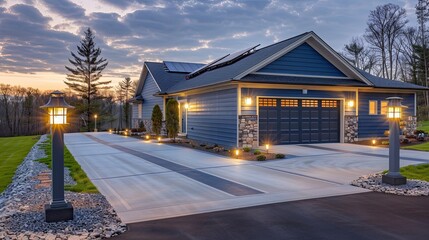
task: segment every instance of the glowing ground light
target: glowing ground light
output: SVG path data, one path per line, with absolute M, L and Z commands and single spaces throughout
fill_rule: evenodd
M 236 148 L 235 153 L 235 154 L 238 159 L 239 154 L 239 150 L 237 149 Z
M 372 145 L 375 145 L 376 144 L 376 140 L 374 138 L 372 141 Z
M 265 147 L 268 154 L 269 147 L 269 144 L 266 144 Z

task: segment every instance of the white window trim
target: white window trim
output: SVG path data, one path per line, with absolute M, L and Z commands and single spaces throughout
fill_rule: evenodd
M 368 115 L 379 115 L 378 110 L 378 100 L 369 100 L 368 103 Z M 371 109 L 370 106 L 371 106 L 370 104 L 371 102 L 375 102 L 375 113 L 371 113 Z
M 382 106 L 382 102 L 386 102 L 388 104 L 388 101 L 386 100 L 381 100 L 380 103 L 380 115 L 387 115 L 387 107 L 388 105 L 386 105 L 386 112 L 384 113 L 382 113 L 382 108 L 383 110 Z

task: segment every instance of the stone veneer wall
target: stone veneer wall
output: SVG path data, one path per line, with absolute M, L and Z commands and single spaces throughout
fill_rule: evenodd
M 417 117 L 413 116 L 408 116 L 406 120 L 405 119 L 404 133 L 406 135 L 414 135 L 414 131 L 417 130 Z
M 257 147 L 259 146 L 258 139 L 258 128 L 257 115 L 240 115 L 239 118 L 239 147 Z
M 350 143 L 354 142 L 358 140 L 358 116 L 354 115 L 348 115 L 344 116 L 344 121 L 345 125 L 344 132 L 344 142 L 346 143 Z

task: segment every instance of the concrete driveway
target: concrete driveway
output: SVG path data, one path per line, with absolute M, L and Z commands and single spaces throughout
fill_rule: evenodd
M 195 150 L 105 133 L 65 134 L 65 143 L 89 177 L 116 210 L 120 218 L 126 223 L 130 223 L 238 208 L 272 203 L 366 192 L 367 190 L 350 186 L 349 182 L 361 175 L 388 169 L 387 149 L 346 144 L 331 144 L 275 146 L 272 151 L 286 153 L 289 157 L 285 159 L 262 162 L 247 161 L 227 158 Z M 415 164 L 428 161 L 429 154 L 423 152 L 401 151 L 403 165 Z

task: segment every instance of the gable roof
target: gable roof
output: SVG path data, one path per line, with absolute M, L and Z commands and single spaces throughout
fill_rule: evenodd
M 208 70 L 193 76 L 189 79 L 189 75 L 185 73 L 177 73 L 165 71 L 164 63 L 146 62 L 139 81 L 145 80 L 146 75 L 143 74 L 146 68 L 152 75 L 160 89 L 160 93 L 171 94 L 232 81 L 272 83 L 321 85 L 366 87 L 408 89 L 427 90 L 427 88 L 413 84 L 392 80 L 380 78 L 358 69 L 354 67 L 328 45 L 313 32 L 307 32 L 248 53 L 245 57 L 226 65 Z M 325 58 L 329 58 L 329 61 L 346 75 L 346 77 L 327 77 L 291 75 L 285 76 L 268 73 L 262 75 L 256 74 L 257 71 L 272 62 L 304 43 L 307 43 Z M 139 88 L 137 94 L 141 92 L 141 88 Z

